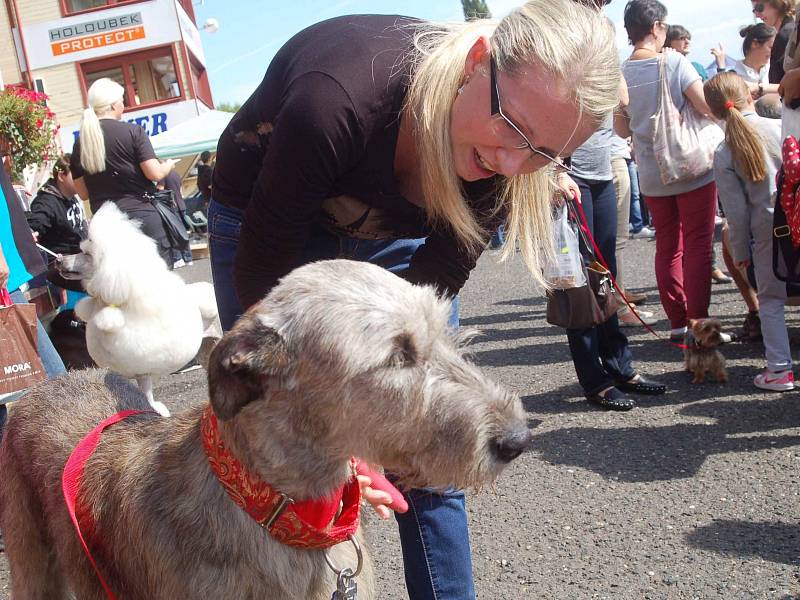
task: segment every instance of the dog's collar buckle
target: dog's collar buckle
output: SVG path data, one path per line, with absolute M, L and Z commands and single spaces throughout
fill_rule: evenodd
M 294 500 L 283 492 L 278 492 L 280 500 L 272 514 L 268 519 L 258 524 L 269 532 L 273 525 L 290 504 L 294 503 Z

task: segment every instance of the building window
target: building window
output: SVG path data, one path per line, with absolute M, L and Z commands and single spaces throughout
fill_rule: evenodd
M 193 85 L 197 98 L 207 105 L 210 109 L 214 107 L 211 91 L 206 69 L 193 55 L 190 55 L 189 60 Z
M 66 7 L 68 13 L 78 12 L 104 6 L 107 4 L 106 0 L 66 0 Z
M 67 15 L 100 9 L 120 4 L 126 4 L 143 1 L 141 0 L 61 0 L 63 14 Z
M 161 102 L 182 97 L 182 90 L 177 75 L 177 70 L 171 46 L 159 49 L 80 64 L 87 91 L 93 82 L 104 77 L 114 80 L 125 88 L 125 107 L 133 107 Z

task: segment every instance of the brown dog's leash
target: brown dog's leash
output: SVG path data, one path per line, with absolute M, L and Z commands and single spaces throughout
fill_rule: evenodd
M 598 261 L 607 271 L 613 285 L 616 291 L 634 315 L 645 328 L 648 331 L 658 339 L 682 350 L 688 350 L 687 344 L 677 343 L 662 337 L 649 325 L 640 316 L 632 303 L 631 304 L 621 290 L 609 268 L 588 226 L 588 222 L 585 215 L 581 202 L 578 200 L 577 195 L 573 194 L 572 199 L 572 203 L 577 207 L 577 211 L 573 210 L 573 214 L 586 243 L 592 248 Z
M 82 534 L 76 514 L 76 501 L 85 465 L 98 446 L 103 431 L 109 427 L 133 415 L 150 413 L 157 414 L 152 411 L 127 410 L 119 412 L 104 420 L 85 436 L 74 448 L 65 465 L 62 476 L 62 490 L 69 514 L 86 555 L 94 570 L 109 600 L 117 600 L 115 595 L 101 573 Z

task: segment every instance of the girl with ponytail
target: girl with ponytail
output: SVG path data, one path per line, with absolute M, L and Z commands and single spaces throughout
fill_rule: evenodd
M 752 264 L 755 272 L 761 327 L 768 367 L 753 379 L 757 388 L 774 391 L 786 391 L 794 388 L 793 366 L 784 314 L 786 295 L 786 285 L 775 277 L 772 268 L 772 229 L 777 173 L 781 165 L 781 126 L 779 121 L 759 117 L 745 81 L 735 73 L 727 72 L 718 75 L 705 83 L 704 89 L 706 101 L 715 116 L 725 123 L 725 140 L 715 152 L 714 172 L 722 203 L 730 228 L 730 250 L 736 265 L 744 274 Z
M 172 245 L 159 214 L 149 200 L 157 192 L 154 182 L 163 179 L 174 167 L 175 161 L 169 160 L 162 163 L 156 157 L 146 132 L 141 126 L 121 121 L 124 110 L 124 88 L 110 78 L 100 78 L 89 87 L 87 96 L 89 106 L 84 110 L 80 128 L 80 136 L 74 146 L 70 162 L 70 168 L 77 191 L 83 200 L 89 199 L 92 212 L 96 212 L 104 202 L 111 201 L 132 218 L 142 222 L 142 231 L 157 242 L 159 252 L 170 267 L 172 266 Z

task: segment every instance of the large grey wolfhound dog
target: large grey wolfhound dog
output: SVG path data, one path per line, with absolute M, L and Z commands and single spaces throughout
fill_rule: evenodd
M 293 271 L 225 335 L 211 354 L 208 372 L 210 399 L 223 443 L 249 471 L 295 500 L 326 497 L 351 477 L 350 459 L 354 456 L 405 475 L 403 485 L 477 488 L 490 482 L 529 445 L 531 436 L 519 398 L 486 377 L 466 359 L 446 325 L 450 305 L 430 288 L 416 287 L 377 266 L 342 260 L 313 263 Z M 165 420 L 156 415 L 136 415 L 107 429 L 85 468 L 78 496 L 78 517 L 99 569 L 115 594 L 125 600 L 225 599 L 330 599 L 337 579 L 326 563 L 324 551 L 283 545 L 233 502 L 213 471 L 200 435 L 204 404 Z M 82 437 L 110 414 L 127 409 L 149 409 L 144 395 L 127 381 L 99 370 L 73 372 L 37 386 L 11 409 L 0 451 L 0 521 L 10 565 L 13 600 L 61 600 L 75 595 L 80 600 L 101 600 L 105 595 L 73 529 L 61 491 L 61 474 L 68 456 Z M 327 551 L 334 565 L 355 568 L 355 546 L 346 540 Z M 357 579 L 359 599 L 376 598 L 373 568 L 366 556 L 364 570 Z

